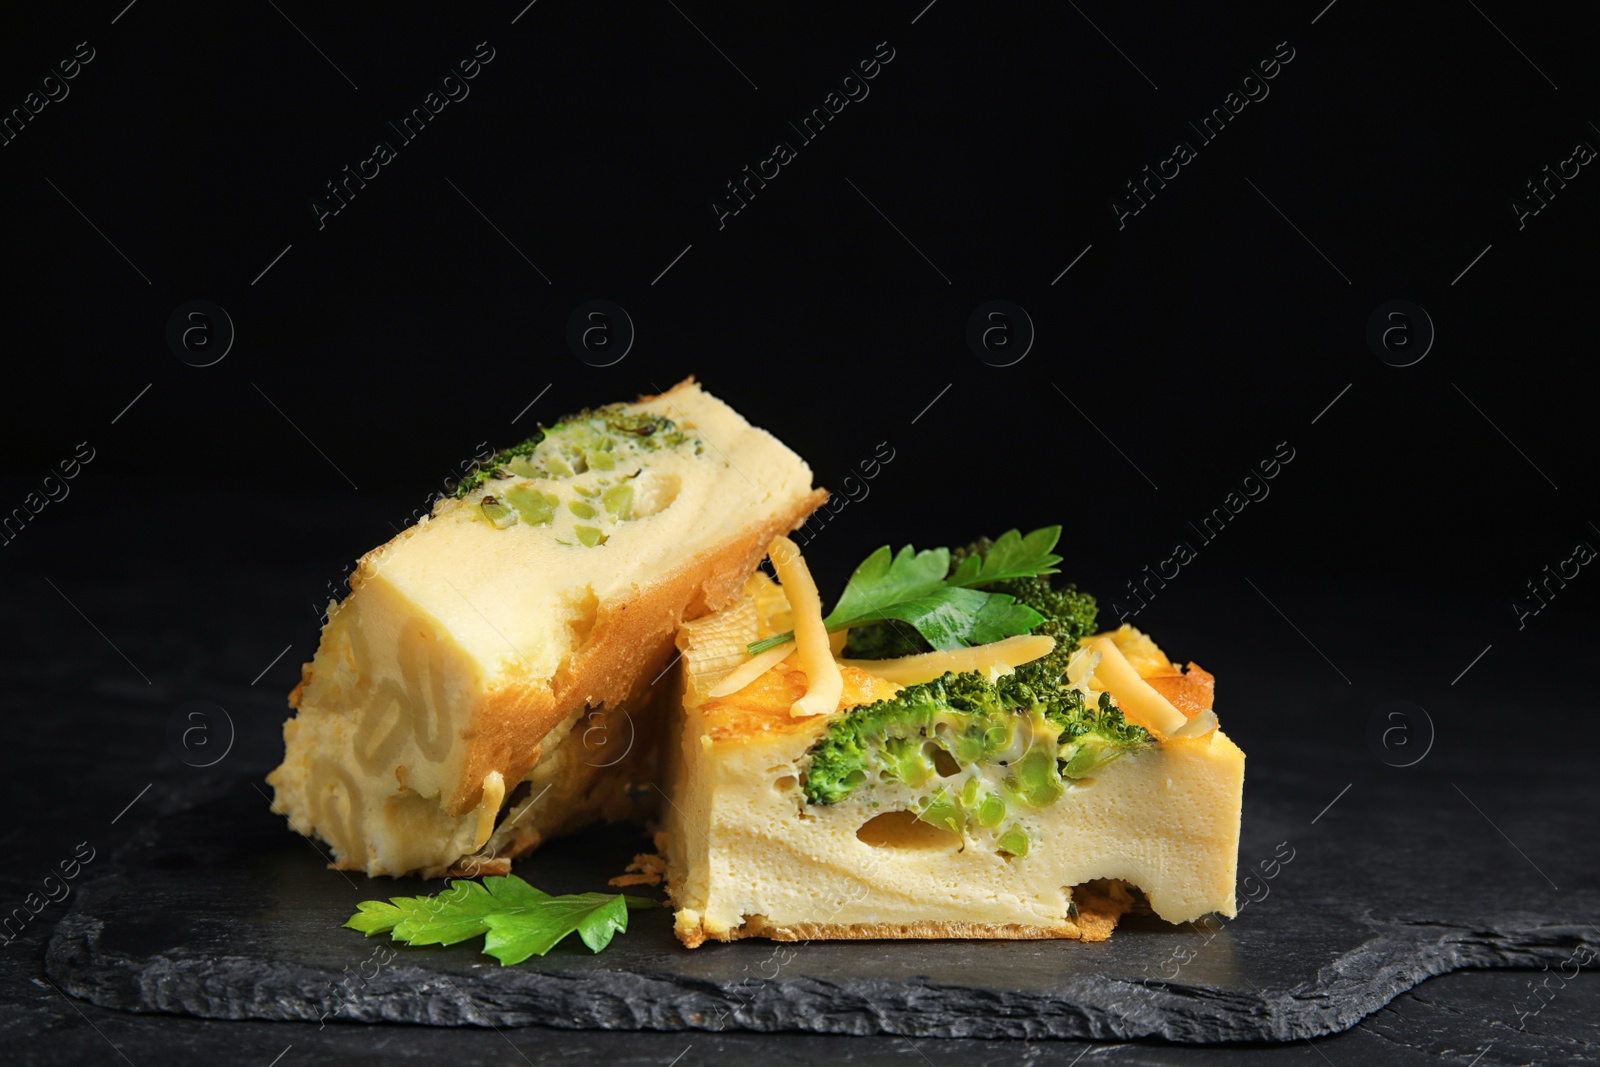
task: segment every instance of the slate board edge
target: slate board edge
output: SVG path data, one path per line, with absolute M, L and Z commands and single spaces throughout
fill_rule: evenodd
M 128 891 L 125 875 L 115 874 L 84 887 L 79 906 L 59 922 L 47 949 L 46 973 L 65 991 L 107 1009 L 209 1018 L 495 1027 L 539 1025 L 566 1029 L 789 1032 L 967 1038 L 1162 1039 L 1177 1043 L 1289 1041 L 1345 1031 L 1427 978 L 1459 969 L 1532 967 L 1566 958 L 1589 927 L 1511 914 L 1495 929 L 1472 929 L 1443 923 L 1372 921 L 1377 935 L 1321 968 L 1315 980 L 1292 989 L 1267 991 L 1254 1003 L 1199 987 L 1082 979 L 1068 981 L 1057 996 L 990 991 L 924 982 L 829 981 L 803 978 L 725 984 L 663 972 L 499 970 L 449 978 L 399 961 L 383 968 L 353 996 L 341 996 L 334 984 L 351 976 L 296 963 L 159 954 L 140 959 L 106 951 L 100 943 L 104 922 L 84 912 L 97 896 Z

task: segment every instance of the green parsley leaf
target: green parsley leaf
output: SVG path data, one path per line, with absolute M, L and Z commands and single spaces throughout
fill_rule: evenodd
M 949 566 L 949 550 L 943 548 L 916 552 L 907 544 L 895 555 L 887 545 L 879 548 L 857 567 L 834 609 L 823 622 L 831 631 L 861 620 L 885 606 L 926 596 L 944 585 Z
M 548 898 L 539 910 L 490 915 L 484 952 L 499 959 L 504 966 L 520 963 L 532 955 L 544 955 L 557 943 L 574 931 L 593 952 L 598 952 L 608 945 L 615 933 L 626 930 L 628 899 L 620 894 L 585 893 L 580 895 Z
M 344 927 L 358 930 L 369 936 L 373 934 L 391 930 L 402 916 L 398 908 L 392 904 L 382 901 L 364 901 L 357 904 L 358 912 L 345 923 Z
M 532 955 L 543 955 L 574 931 L 594 953 L 604 948 L 616 933 L 626 930 L 628 908 L 653 907 L 654 902 L 640 897 L 594 893 L 560 896 L 546 894 L 515 875 L 485 877 L 482 882 L 458 879 L 436 896 L 396 897 L 386 901 L 360 901 L 357 912 L 344 925 L 370 936 L 387 931 L 396 940 L 414 945 L 453 944 L 484 934 L 486 954 L 499 958 L 503 965 L 517 964 Z
M 1003 533 L 984 554 L 972 553 L 965 556 L 947 580 L 948 584 L 963 587 L 970 587 L 1023 577 L 1051 575 L 1060 572 L 1055 566 L 1063 558 L 1052 553 L 1061 533 L 1061 527 L 1057 525 L 1036 530 L 1024 537 L 1015 529 Z
M 1027 631 L 1044 620 L 1043 616 L 1031 608 L 1016 604 L 1012 596 L 940 585 L 925 595 L 885 606 L 849 620 L 852 626 L 890 619 L 908 622 L 937 650 L 948 650 L 995 641 Z
M 823 621 L 830 632 L 885 620 L 905 621 L 936 649 L 946 650 L 995 641 L 1026 633 L 1044 620 L 1036 610 L 1017 603 L 1011 595 L 978 591 L 975 587 L 1010 579 L 1056 574 L 1061 557 L 1051 552 L 1060 538 L 1061 526 L 1050 526 L 1024 536 L 1014 529 L 1003 534 L 983 557 L 975 553 L 962 558 L 952 572 L 949 549 L 914 550 L 909 544 L 895 554 L 888 545 L 879 548 L 857 567 L 835 607 Z M 792 630 L 749 644 L 748 651 L 753 655 L 793 640 Z

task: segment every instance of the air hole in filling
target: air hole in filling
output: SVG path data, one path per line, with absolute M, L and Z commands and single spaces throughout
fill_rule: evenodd
M 797 785 L 798 781 L 797 777 L 793 775 L 786 775 L 777 779 L 774 783 L 774 788 L 781 792 L 787 791 L 793 788 Z
M 950 754 L 942 747 L 931 741 L 924 745 L 924 752 L 933 762 L 936 772 L 939 776 L 948 778 L 960 772 L 960 766 Z
M 928 850 L 955 851 L 962 846 L 962 836 L 950 830 L 934 826 L 918 819 L 914 812 L 898 811 L 880 814 L 867 821 L 856 833 L 858 839 L 874 847 L 908 850 Z
M 673 503 L 681 491 L 681 479 L 678 475 L 647 471 L 633 481 L 634 490 L 631 511 L 634 519 L 644 518 L 660 513 Z

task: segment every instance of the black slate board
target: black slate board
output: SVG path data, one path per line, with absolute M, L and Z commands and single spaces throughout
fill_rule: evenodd
M 469 946 L 411 948 L 339 928 L 358 900 L 438 889 L 412 880 L 374 880 L 328 870 L 311 844 L 288 832 L 253 781 L 236 782 L 215 798 L 146 825 L 81 895 L 50 941 L 47 973 L 66 992 L 110 1008 L 221 1018 L 512 1027 L 532 1024 L 581 1029 L 736 1030 L 954 1037 L 1160 1038 L 1180 1042 L 1289 1040 L 1345 1030 L 1427 977 L 1460 968 L 1549 966 L 1600 949 L 1600 892 L 1555 890 L 1546 872 L 1573 886 L 1595 886 L 1598 861 L 1581 824 L 1582 806 L 1546 782 L 1540 818 L 1517 823 L 1515 846 L 1473 804 L 1495 805 L 1491 784 L 1478 781 L 1473 801 L 1443 773 L 1398 780 L 1350 771 L 1355 785 L 1319 814 L 1346 778 L 1323 754 L 1315 763 L 1286 754 L 1251 763 L 1240 866 L 1244 894 L 1262 898 L 1214 929 L 1128 919 L 1109 942 L 743 942 L 685 950 L 673 939 L 666 910 L 633 912 L 630 930 L 597 956 L 574 941 L 516 968 L 503 968 Z M 553 844 L 517 866 L 518 872 L 553 893 L 599 889 L 645 842 L 637 828 L 614 827 Z M 1535 868 L 1527 854 L 1559 857 L 1550 873 Z

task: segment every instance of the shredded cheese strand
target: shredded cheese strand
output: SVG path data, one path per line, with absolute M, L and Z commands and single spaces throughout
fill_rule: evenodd
M 1109 636 L 1099 636 L 1088 642 L 1086 647 L 1102 655 L 1094 675 L 1112 695 L 1128 719 L 1162 737 L 1174 734 L 1188 724 L 1189 719 L 1139 675 L 1133 666 Z
M 742 689 L 795 653 L 797 648 L 792 644 L 786 643 L 765 651 L 745 661 L 708 690 L 707 697 L 713 699 L 727 696 Z
M 473 845 L 469 851 L 477 851 L 487 842 L 492 833 L 496 817 L 505 795 L 505 785 L 503 775 L 498 771 L 491 771 L 483 778 L 481 799 L 476 811 L 477 819 Z
M 1218 719 L 1213 710 L 1207 709 L 1201 711 L 1191 718 L 1186 725 L 1177 730 L 1172 736 L 1178 738 L 1205 738 L 1218 729 Z
M 757 608 L 754 600 L 747 595 L 732 606 L 708 616 L 683 623 L 676 638 L 684 667 L 684 686 L 683 701 L 686 708 L 698 707 L 711 697 L 710 691 L 751 659 L 747 645 L 761 636 Z
M 903 685 L 913 685 L 939 678 L 946 673 L 981 672 L 997 666 L 1014 668 L 1041 658 L 1054 651 L 1055 639 L 1047 635 L 1019 635 L 988 644 L 879 660 L 841 660 L 844 665 L 858 668 L 877 677 Z
M 791 705 L 791 715 L 799 718 L 836 712 L 843 695 L 843 676 L 833 654 L 824 620 L 820 594 L 797 545 L 788 538 L 778 536 L 768 545 L 768 553 L 793 613 L 796 655 L 799 667 L 807 676 L 807 693 Z

